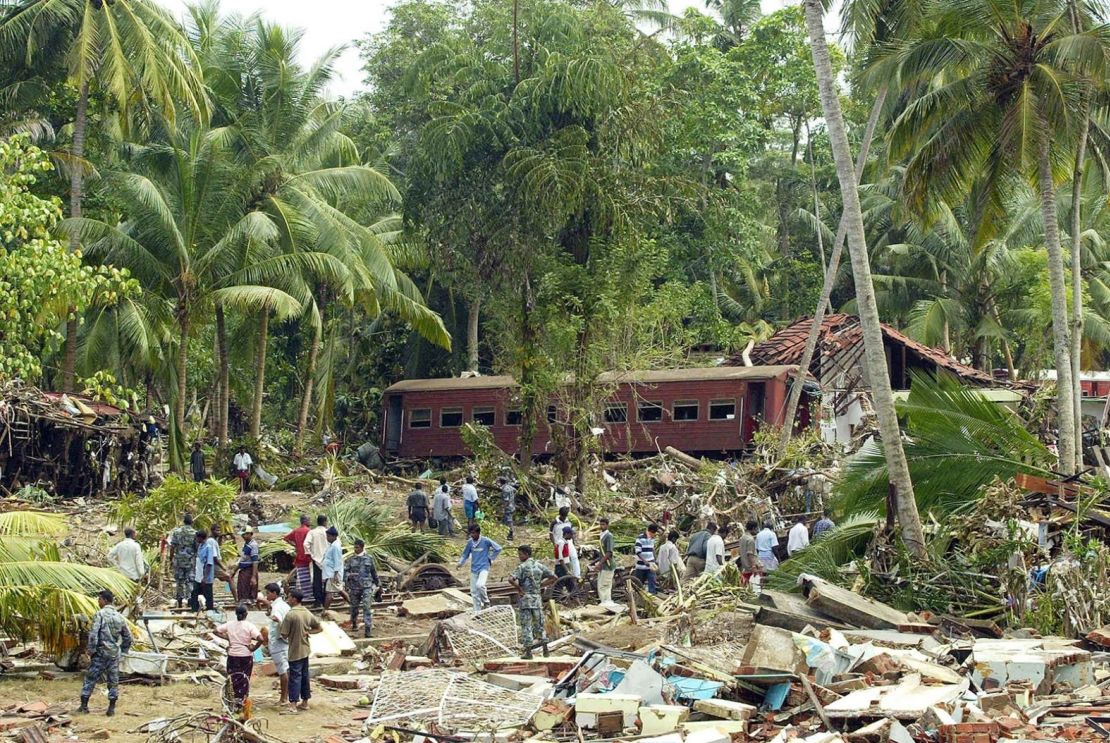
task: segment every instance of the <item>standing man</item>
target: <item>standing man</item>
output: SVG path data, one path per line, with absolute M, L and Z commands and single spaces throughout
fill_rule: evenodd
M 437 523 L 437 528 L 439 536 L 454 536 L 451 512 L 451 502 L 450 491 L 445 478 L 441 478 L 440 485 L 437 489 L 433 499 L 433 516 Z
M 325 535 L 327 546 L 321 565 L 321 571 L 325 594 L 324 607 L 329 609 L 332 598 L 336 594 L 342 594 L 344 587 L 344 567 L 341 543 L 338 538 L 340 532 L 333 526 L 327 529 Z
M 215 558 L 212 543 L 205 530 L 197 530 L 195 537 L 196 553 L 193 578 L 194 586 L 189 602 L 190 609 L 195 612 L 200 610 L 199 600 L 202 596 L 205 600 L 205 610 L 214 609 L 213 584 L 215 576 Z
M 479 497 L 473 476 L 467 475 L 462 488 L 462 496 L 465 516 L 468 529 L 474 523 L 479 507 Z
M 835 528 L 835 524 L 831 517 L 831 509 L 827 508 L 823 508 L 822 518 L 817 521 L 812 530 L 812 536 L 813 540 L 817 540 L 826 532 Z
M 407 499 L 407 505 L 408 517 L 414 530 L 422 532 L 425 530 L 425 523 L 427 519 L 428 503 L 421 483 L 417 483 Z
M 742 581 L 746 584 L 750 582 L 752 576 L 760 572 L 760 565 L 757 553 L 755 536 L 758 530 L 758 523 L 753 519 L 749 519 L 745 525 L 745 533 L 741 536 L 739 546 L 739 563 Z
M 510 543 L 514 538 L 514 532 L 513 528 L 516 503 L 517 490 L 511 479 L 505 477 L 499 478 L 503 510 L 503 521 L 508 527 L 508 533 L 507 538 Z
M 328 522 L 327 515 L 319 514 L 316 521 L 316 527 L 311 530 L 306 537 L 304 545 L 307 552 L 311 558 L 312 574 L 312 593 L 314 606 L 319 608 L 324 606 L 326 597 L 322 570 L 323 560 L 329 545 L 327 538 Z
M 268 630 L 268 647 L 269 653 L 279 679 L 279 704 L 288 704 L 289 672 L 288 643 L 280 637 L 279 630 L 281 623 L 290 610 L 289 604 L 282 598 L 280 585 L 276 583 L 271 583 L 266 586 L 266 598 L 269 606 L 268 611 L 268 616 L 270 623 Z
M 344 575 L 351 613 L 351 633 L 355 632 L 360 607 L 363 613 L 364 627 L 364 637 L 371 638 L 372 624 L 372 606 L 379 582 L 374 559 L 365 549 L 365 541 L 357 537 L 354 542 L 354 552 L 345 562 Z
M 706 569 L 707 543 L 711 533 L 707 529 L 702 529 L 690 537 L 686 553 L 686 572 L 688 577 L 696 578 Z
M 773 521 L 769 518 L 764 520 L 763 525 L 763 529 L 759 531 L 755 538 L 757 554 L 765 572 L 770 572 L 777 568 L 779 564 L 777 557 L 774 553 L 774 548 L 778 546 L 779 542 L 776 534 L 773 529 Z
M 609 528 L 609 518 L 603 517 L 598 520 L 602 530 L 600 537 L 600 557 L 595 567 L 598 571 L 597 584 L 600 604 L 607 608 L 613 605 L 612 594 L 615 568 L 616 568 L 614 553 L 614 540 Z
M 789 530 L 787 549 L 788 556 L 792 556 L 797 552 L 805 548 L 809 543 L 809 534 L 808 529 L 805 523 L 805 517 L 803 513 L 796 516 L 796 524 Z
M 567 575 L 573 577 L 576 581 L 581 578 L 581 573 L 579 557 L 577 547 L 574 540 L 575 532 L 572 526 L 568 525 L 563 528 L 563 542 L 561 548 L 561 552 L 565 567 L 567 571 Z
M 290 593 L 290 610 L 283 619 L 279 627 L 279 637 L 287 643 L 289 662 L 289 697 L 290 710 L 294 712 L 308 709 L 311 696 L 310 679 L 308 663 L 311 652 L 309 635 L 321 632 L 322 626 L 318 618 L 303 606 L 304 594 L 298 589 L 293 589 Z
M 241 492 L 246 492 L 251 468 L 253 461 L 250 455 L 243 446 L 240 446 L 236 454 L 233 459 L 233 465 L 240 483 Z
M 237 568 L 236 593 L 237 602 L 244 603 L 249 607 L 253 607 L 257 601 L 257 597 L 259 585 L 259 575 L 260 547 L 258 542 L 254 538 L 253 528 L 247 526 L 242 533 L 243 545 Z
M 532 658 L 532 648 L 544 639 L 545 631 L 542 609 L 541 587 L 544 579 L 554 578 L 554 573 L 544 565 L 532 557 L 532 549 L 530 545 L 521 545 L 518 549 L 520 564 L 509 577 L 509 581 L 517 590 L 520 595 L 518 616 L 520 622 L 521 644 L 524 651 L 523 658 L 528 659 Z
M 492 563 L 502 551 L 502 547 L 492 540 L 481 535 L 481 530 L 479 524 L 474 524 L 468 530 L 470 538 L 466 543 L 457 567 L 462 567 L 469 557 L 471 565 L 470 586 L 474 611 L 479 611 L 489 605 L 489 601 L 486 586 L 490 569 Z
M 657 582 L 656 577 L 657 567 L 655 555 L 655 539 L 658 532 L 658 526 L 652 522 L 636 540 L 634 549 L 635 555 L 635 562 L 634 573 L 637 579 L 646 586 L 648 593 L 654 595 L 657 591 Z
M 193 443 L 193 448 L 190 457 L 190 469 L 194 482 L 201 482 L 207 479 L 205 461 L 204 455 L 201 447 L 201 443 L 198 441 Z
M 569 506 L 564 506 L 559 509 L 557 517 L 553 523 L 551 529 L 551 539 L 554 549 L 555 566 L 554 571 L 556 576 L 562 577 L 568 574 L 566 565 L 562 555 L 562 549 L 564 527 L 571 525 L 569 514 L 570 510 Z
M 310 592 L 312 583 L 311 572 L 312 559 L 305 547 L 307 537 L 310 531 L 308 514 L 301 514 L 299 520 L 299 526 L 292 530 L 283 537 L 284 541 L 293 545 L 295 549 L 294 569 L 296 577 L 296 586 L 306 593 Z
M 672 529 L 667 535 L 667 539 L 659 549 L 658 560 L 659 575 L 666 585 L 676 584 L 685 575 L 685 567 L 677 543 L 680 535 L 677 530 Z
M 226 669 L 238 707 L 241 708 L 249 696 L 250 688 L 250 679 L 253 672 L 253 652 L 263 644 L 263 638 L 259 628 L 247 619 L 248 607 L 241 602 L 235 609 L 235 620 L 218 625 L 215 629 L 215 635 L 227 640 L 229 644 L 227 654 Z
M 195 562 L 197 546 L 196 539 L 196 530 L 193 526 L 193 518 L 191 514 L 185 513 L 182 518 L 182 525 L 178 526 L 170 533 L 168 541 L 169 549 L 169 562 L 173 569 L 176 588 L 175 598 L 177 608 L 182 608 L 186 600 L 192 594 L 195 570 Z
M 710 535 L 707 541 L 706 548 L 705 573 L 709 575 L 715 575 L 723 568 L 725 560 L 725 553 L 724 538 L 727 534 L 729 528 L 725 526 L 718 528 L 716 524 L 711 523 L 706 526 Z
M 98 681 L 105 677 L 108 687 L 109 706 L 106 712 L 106 716 L 114 716 L 119 692 L 119 654 L 128 654 L 132 643 L 132 638 L 126 621 L 114 606 L 114 595 L 106 589 L 99 592 L 98 597 L 99 611 L 94 615 L 88 639 L 87 650 L 91 660 L 83 682 L 78 713 L 89 713 L 88 703 Z
M 124 531 L 124 539 L 112 547 L 107 556 L 109 562 L 118 570 L 134 582 L 139 582 L 149 572 L 141 547 L 135 540 L 135 530 L 128 526 Z

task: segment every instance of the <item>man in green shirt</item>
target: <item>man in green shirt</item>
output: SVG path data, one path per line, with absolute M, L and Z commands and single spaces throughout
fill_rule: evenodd
M 595 567 L 598 571 L 597 586 L 600 602 L 603 607 L 613 605 L 612 594 L 616 564 L 614 556 L 614 539 L 609 529 L 609 518 L 602 517 L 598 520 L 602 530 L 600 537 L 600 548 L 601 556 Z
M 288 645 L 289 673 L 289 701 L 291 711 L 308 710 L 308 701 L 311 696 L 308 661 L 311 651 L 309 635 L 321 632 L 322 627 L 317 617 L 303 607 L 304 593 L 299 589 L 292 589 L 289 599 L 290 611 L 286 614 L 279 627 L 279 635 Z
M 530 545 L 521 545 L 518 549 L 520 564 L 509 577 L 510 582 L 520 594 L 518 609 L 522 644 L 525 660 L 532 657 L 531 648 L 545 636 L 542 608 L 541 588 L 544 580 L 555 577 L 553 572 L 542 563 L 532 558 L 532 549 Z

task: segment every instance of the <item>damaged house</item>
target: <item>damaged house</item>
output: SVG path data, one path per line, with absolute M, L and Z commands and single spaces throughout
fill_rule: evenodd
M 821 388 L 823 437 L 826 441 L 846 444 L 851 441 L 858 425 L 871 411 L 862 332 L 858 315 L 832 314 L 824 317 L 810 372 Z M 889 376 L 896 398 L 909 389 L 913 370 L 933 374 L 942 369 L 967 385 L 990 390 L 991 398 L 1007 405 L 1020 399 L 1020 394 L 1009 389 L 1008 383 L 995 379 L 991 374 L 956 361 L 942 351 L 915 341 L 889 325 L 883 324 L 882 329 Z M 799 320 L 743 353 L 728 360 L 729 365 L 797 365 L 801 361 L 812 320 L 808 317 Z
M 70 497 L 86 497 L 96 495 L 117 495 L 127 492 L 146 492 L 153 473 L 157 449 L 141 420 L 121 409 L 83 396 L 41 391 L 31 388 L 8 388 L 0 398 L 0 491 L 13 493 L 28 485 L 41 487 L 54 494 Z

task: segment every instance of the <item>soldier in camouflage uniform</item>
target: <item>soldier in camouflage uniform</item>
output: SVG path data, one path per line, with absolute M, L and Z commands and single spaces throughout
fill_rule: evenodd
M 96 684 L 103 677 L 107 678 L 109 706 L 105 715 L 113 717 L 118 696 L 120 653 L 128 653 L 132 643 L 132 637 L 126 620 L 114 607 L 114 596 L 109 590 L 103 590 L 98 595 L 99 610 L 94 616 L 89 636 L 87 648 L 91 661 L 85 677 L 81 692 L 81 702 L 77 712 L 89 713 L 88 703 Z
M 364 624 L 364 636 L 370 638 L 372 628 L 372 606 L 379 581 L 374 558 L 365 549 L 365 542 L 357 538 L 354 542 L 354 553 L 347 559 L 344 567 L 345 585 L 351 610 L 351 631 L 356 631 L 359 609 L 362 608 Z
M 194 580 L 194 570 L 197 544 L 195 540 L 196 530 L 193 526 L 193 517 L 187 513 L 183 517 L 183 525 L 176 528 L 170 533 L 168 541 L 170 563 L 173 569 L 176 586 L 175 598 L 177 607 L 181 608 L 192 593 Z
M 521 545 L 518 549 L 520 564 L 508 579 L 516 588 L 520 594 L 518 609 L 521 634 L 521 643 L 524 650 L 523 658 L 532 658 L 531 648 L 544 637 L 545 632 L 542 608 L 541 588 L 544 580 L 556 577 L 553 572 L 544 564 L 532 558 L 532 549 L 530 545 Z

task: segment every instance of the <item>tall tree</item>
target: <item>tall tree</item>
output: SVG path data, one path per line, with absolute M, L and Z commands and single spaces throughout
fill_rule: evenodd
M 19 64 L 30 70 L 63 65 L 78 96 L 69 155 L 70 193 L 70 218 L 82 217 L 84 163 L 90 92 L 94 90 L 113 102 L 125 121 L 136 104 L 149 105 L 172 123 L 179 106 L 201 121 L 207 116 L 208 106 L 196 62 L 179 26 L 160 5 L 150 0 L 23 0 L 3 10 L 0 19 L 0 55 L 7 64 Z M 77 318 L 73 312 L 67 324 L 62 376 L 63 389 L 72 392 L 77 351 Z M 70 246 L 71 252 L 78 249 L 77 237 L 73 237 Z
M 820 0 L 803 0 L 822 106 L 828 129 L 847 221 L 846 230 L 863 338 L 867 373 L 877 416 L 891 484 L 895 487 L 895 504 L 904 542 L 909 553 L 917 559 L 926 555 L 924 536 L 906 460 L 886 362 L 886 357 L 865 239 L 862 209 L 860 203 L 856 175 L 823 25 L 823 10 Z
M 913 98 L 895 124 L 891 140 L 896 157 L 911 152 L 905 180 L 908 203 L 923 214 L 931 198 L 957 204 L 970 197 L 975 205 L 976 240 L 988 239 L 1006 216 L 1005 195 L 1023 182 L 1033 182 L 1039 194 L 1052 303 L 1052 337 L 1057 380 L 1057 407 L 1061 472 L 1072 473 L 1078 460 L 1075 396 L 1079 394 L 1072 366 L 1071 324 L 1067 309 L 1067 290 L 1056 193 L 1057 175 L 1072 158 L 1080 124 L 1073 112 L 1080 111 L 1084 83 L 1106 70 L 1106 30 L 1100 27 L 1073 32 L 1066 5 L 1056 0 L 1024 0 L 1003 4 L 994 0 L 955 0 L 931 6 L 930 21 L 898 52 L 901 85 L 915 87 Z

